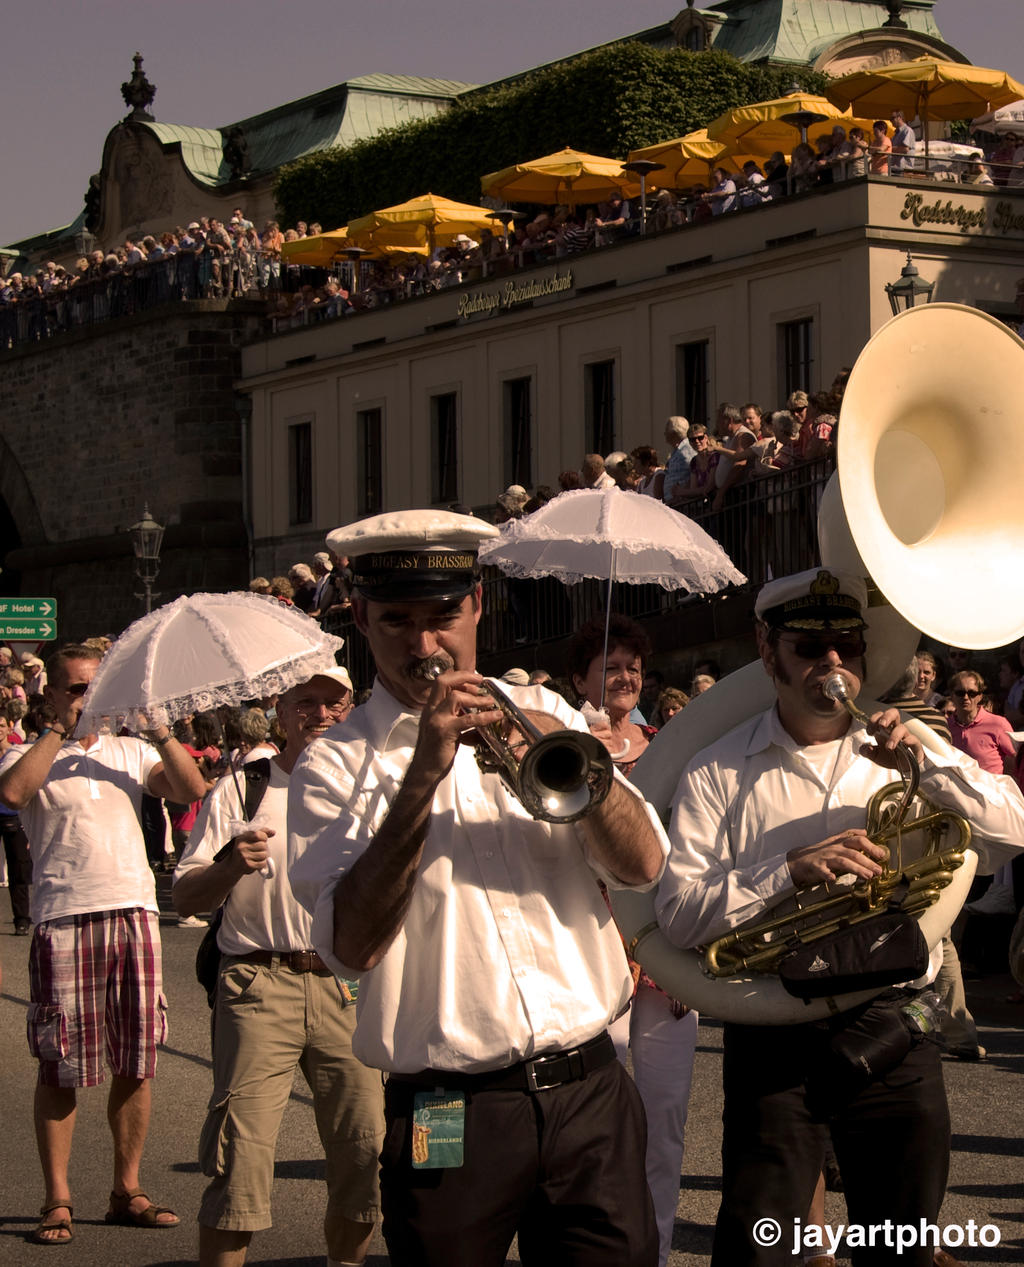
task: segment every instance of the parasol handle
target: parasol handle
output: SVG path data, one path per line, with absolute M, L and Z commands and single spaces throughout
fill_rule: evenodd
M 228 828 L 232 839 L 246 830 L 252 829 L 252 822 L 244 817 L 242 818 L 229 820 Z M 266 863 L 257 874 L 268 880 L 273 878 L 275 874 L 275 867 L 273 859 L 268 857 Z

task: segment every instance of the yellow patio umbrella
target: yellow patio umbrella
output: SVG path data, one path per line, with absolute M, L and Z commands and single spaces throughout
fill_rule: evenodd
M 596 202 L 617 194 L 627 198 L 640 194 L 641 184 L 634 174 L 624 171 L 621 161 L 583 153 L 567 147 L 561 151 L 484 176 L 480 181 L 483 194 L 513 202 L 576 205 L 581 202 Z
M 315 267 L 328 265 L 344 253 L 345 249 L 352 245 L 348 240 L 345 227 L 338 230 L 283 243 L 281 249 L 282 260 L 287 264 Z
M 709 138 L 726 144 L 730 151 L 746 149 L 767 155 L 777 150 L 788 154 L 799 140 L 804 140 L 809 126 L 830 119 L 838 121 L 843 112 L 824 97 L 795 90 L 783 97 L 731 108 L 712 121 L 707 128 Z
M 848 137 L 850 130 L 859 126 L 869 141 L 872 135 L 874 119 L 854 117 L 847 113 L 837 117 L 833 117 L 821 122 L 810 125 L 807 130 L 807 141 L 813 145 L 821 135 L 829 135 L 836 125 L 843 127 Z M 891 137 L 894 129 L 891 123 L 886 120 L 886 134 Z
M 928 153 L 927 121 L 967 119 L 1024 97 L 1024 86 L 1003 71 L 923 57 L 863 71 L 839 78 L 828 85 L 827 94 L 832 101 L 866 115 L 885 116 L 895 110 L 900 110 L 908 121 L 919 115 L 923 126 L 926 162 Z
M 426 247 L 432 251 L 436 246 L 450 245 L 458 235 L 477 236 L 485 228 L 494 230 L 495 222 L 486 208 L 457 202 L 428 193 L 401 204 L 375 211 L 351 221 L 347 227 L 350 240 L 354 245 L 371 246 L 386 246 L 407 250 Z
M 340 229 L 282 244 L 281 252 L 283 263 L 314 267 L 324 267 L 345 257 L 349 249 L 358 246 L 369 259 L 382 259 L 390 255 L 409 254 L 426 255 L 427 245 L 410 240 L 392 245 L 375 241 L 373 233 L 355 243 L 349 236 L 347 225 Z
M 630 151 L 627 162 L 648 161 L 660 164 L 663 169 L 648 176 L 649 185 L 665 188 L 679 188 L 686 183 L 697 180 L 706 182 L 713 166 L 725 164 L 729 170 L 735 169 L 734 161 L 728 156 L 725 144 L 709 139 L 706 127 L 682 136 Z
M 870 142 L 874 120 L 854 117 L 847 113 L 834 112 L 826 118 L 820 118 L 815 122 L 806 122 L 809 112 L 803 115 L 803 128 L 794 122 L 767 121 L 760 127 L 749 128 L 741 139 L 729 143 L 715 161 L 713 166 L 721 166 L 730 171 L 742 171 L 745 161 L 752 160 L 760 166 L 775 152 L 780 152 L 788 164 L 793 149 L 802 137 L 813 146 L 821 135 L 830 135 L 835 126 L 841 126 L 848 135 L 852 128 L 860 127 Z M 887 134 L 891 136 L 893 131 L 891 124 L 886 124 Z

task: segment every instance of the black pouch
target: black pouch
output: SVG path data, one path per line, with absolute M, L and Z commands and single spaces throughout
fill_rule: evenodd
M 832 935 L 796 949 L 780 961 L 777 974 L 788 993 L 801 999 L 814 999 L 887 986 L 916 979 L 926 972 L 929 960 L 927 945 L 916 921 L 902 912 L 890 911 L 841 929 Z
M 908 1025 L 900 1009 L 907 999 L 890 991 L 849 1015 L 827 1023 L 832 1032 L 826 1056 L 817 1062 L 807 1081 L 808 1104 L 815 1116 L 824 1119 L 834 1115 L 874 1081 L 883 1077 L 905 1059 L 914 1041 Z
M 216 939 L 222 922 L 224 909 L 222 905 L 217 911 L 201 941 L 197 949 L 195 963 L 195 973 L 197 981 L 206 991 L 208 1004 L 212 1009 L 214 1005 L 221 959 L 221 952 Z

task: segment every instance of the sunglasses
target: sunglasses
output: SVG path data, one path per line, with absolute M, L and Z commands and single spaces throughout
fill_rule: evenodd
M 967 698 L 974 699 L 979 697 L 983 693 L 979 690 L 970 690 L 962 688 L 956 688 L 950 693 L 957 698 Z
M 81 697 L 85 695 L 89 688 L 89 683 L 75 683 L 64 688 L 65 692 L 73 697 Z
M 834 650 L 844 661 L 861 657 L 865 651 L 865 640 L 860 633 L 833 637 L 801 637 L 793 641 L 787 640 L 786 645 L 791 648 L 798 658 L 811 661 L 823 658 L 829 650 Z

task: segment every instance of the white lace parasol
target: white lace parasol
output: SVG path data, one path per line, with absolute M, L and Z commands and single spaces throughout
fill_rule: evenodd
M 190 713 L 278 694 L 310 678 L 319 670 L 334 668 L 343 639 L 323 632 L 317 623 L 298 610 L 264 596 L 238 592 L 223 594 L 202 593 L 181 597 L 133 623 L 116 641 L 101 661 L 84 700 L 79 733 L 123 726 L 166 725 Z
M 719 544 L 691 519 L 651 497 L 612 488 L 601 490 L 575 490 L 563 493 L 527 517 L 503 524 L 500 537 L 482 544 L 479 553 L 481 563 L 497 565 L 508 575 L 520 578 L 555 577 L 569 585 L 589 578 L 636 584 L 657 584 L 668 590 L 682 588 L 699 593 L 716 592 L 728 584 L 743 584 L 745 579 Z

